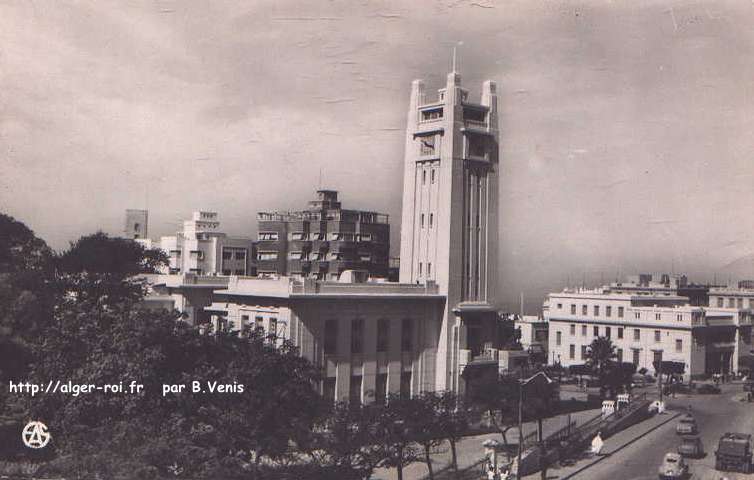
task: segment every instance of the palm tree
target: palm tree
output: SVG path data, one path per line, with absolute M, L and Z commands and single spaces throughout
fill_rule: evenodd
M 605 337 L 597 337 L 587 349 L 586 356 L 586 364 L 598 378 L 602 389 L 611 384 L 608 380 L 608 376 L 613 369 L 617 355 L 615 351 L 615 347 L 609 338 Z

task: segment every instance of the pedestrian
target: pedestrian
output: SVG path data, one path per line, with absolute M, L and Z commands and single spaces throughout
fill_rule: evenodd
M 591 450 L 592 454 L 599 456 L 604 445 L 604 441 L 602 439 L 600 430 L 597 434 L 592 441 L 591 446 Z

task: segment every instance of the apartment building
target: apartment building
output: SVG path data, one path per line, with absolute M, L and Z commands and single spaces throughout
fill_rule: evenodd
M 737 371 L 739 357 L 749 352 L 751 341 L 751 314 L 691 305 L 688 298 L 667 293 L 615 293 L 609 288 L 591 290 L 581 289 L 549 294 L 545 304 L 544 315 L 549 324 L 549 361 L 567 366 L 585 363 L 588 346 L 598 337 L 608 337 L 615 346 L 619 361 L 632 362 L 640 369 L 654 370 L 654 362 L 662 360 L 684 363 L 686 367 L 685 377 Z
M 258 238 L 256 259 L 258 276 L 278 276 L 285 275 L 300 278 L 310 277 L 325 280 L 337 280 L 344 270 L 364 270 L 374 277 L 387 278 L 389 270 L 389 255 L 390 229 L 387 215 L 375 212 L 343 209 L 336 190 L 318 190 L 315 199 L 309 202 L 306 210 L 291 212 L 258 212 Z
M 169 263 L 162 273 L 179 274 L 188 273 L 198 275 L 256 275 L 254 262 L 255 248 L 254 241 L 248 238 L 231 237 L 219 230 L 220 222 L 217 212 L 201 211 L 194 211 L 191 219 L 183 221 L 183 228 L 173 236 L 163 236 L 156 242 L 149 239 L 137 240 L 147 248 L 160 248 L 169 256 Z

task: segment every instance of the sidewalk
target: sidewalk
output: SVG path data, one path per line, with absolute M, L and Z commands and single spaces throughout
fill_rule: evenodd
M 467 478 L 480 478 L 481 472 L 481 462 L 484 456 L 483 442 L 488 439 L 503 440 L 499 432 L 466 437 L 457 444 L 457 456 L 459 471 L 465 471 L 469 474 L 476 469 L 471 467 L 478 466 L 478 472 Z M 451 456 L 448 444 L 444 441 L 441 452 L 433 456 L 433 468 L 437 480 L 450 478 L 450 468 Z M 404 480 L 416 480 L 425 479 L 428 474 L 426 463 L 415 463 L 404 468 Z M 568 414 L 564 414 L 547 419 L 542 423 L 545 436 L 567 425 Z M 580 424 L 600 413 L 601 409 L 592 409 L 571 413 L 571 420 Z M 395 469 L 377 469 L 370 479 L 374 480 L 397 480 L 397 475 Z M 509 444 L 516 445 L 518 441 L 518 429 L 514 427 L 507 432 L 507 439 Z M 525 436 L 537 430 L 537 422 L 525 422 L 523 430 Z M 459 478 L 466 478 L 464 475 Z
M 608 438 L 605 442 L 603 451 L 599 456 L 595 456 L 588 452 L 568 465 L 556 465 L 548 469 L 547 473 L 548 479 L 560 479 L 564 480 L 574 478 L 588 478 L 589 468 L 596 464 L 601 462 L 620 450 L 637 441 L 651 432 L 672 421 L 685 412 L 679 411 L 669 411 L 661 415 L 655 415 L 620 432 Z M 537 472 L 522 478 L 532 480 L 541 478 L 541 473 Z

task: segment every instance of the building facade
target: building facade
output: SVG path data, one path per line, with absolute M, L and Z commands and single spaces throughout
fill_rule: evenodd
M 644 368 L 652 372 L 656 361 L 671 361 L 685 364 L 685 378 L 738 371 L 738 358 L 751 349 L 751 314 L 728 310 L 690 305 L 688 298 L 667 293 L 615 293 L 606 288 L 590 290 L 570 290 L 549 294 L 545 303 L 544 314 L 549 326 L 549 348 L 550 362 L 567 366 L 586 363 L 588 346 L 598 337 L 608 337 L 615 346 L 619 361 L 634 363 L 638 369 Z
M 183 222 L 183 229 L 173 236 L 162 236 L 158 243 L 147 239 L 137 240 L 148 248 L 161 248 L 169 258 L 169 262 L 163 273 L 205 275 L 231 275 L 252 276 L 256 274 L 254 261 L 255 247 L 253 240 L 247 238 L 231 237 L 219 230 L 220 223 L 217 212 L 197 211 L 192 213 L 192 218 Z
M 439 90 L 436 99 L 427 98 L 424 83 L 419 80 L 413 81 L 408 112 L 405 150 L 400 265 L 400 282 L 407 283 L 434 281 L 446 300 L 439 340 L 436 346 L 437 367 L 436 388 L 460 391 L 464 388 L 460 372 L 483 353 L 486 347 L 496 347 L 495 329 L 499 320 L 495 304 L 498 231 L 497 218 L 499 160 L 497 99 L 496 84 L 490 80 L 483 83 L 480 103 L 471 102 L 466 89 L 462 88 L 460 74 L 454 71 L 448 74 L 445 87 Z
M 319 190 L 315 199 L 309 202 L 307 210 L 292 212 L 258 212 L 257 272 L 261 276 L 290 276 L 300 278 L 310 277 L 323 280 L 337 280 L 344 270 L 364 270 L 374 277 L 387 278 L 389 270 L 389 251 L 390 233 L 387 215 L 375 212 L 343 209 L 338 198 L 338 192 L 330 190 Z

